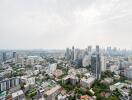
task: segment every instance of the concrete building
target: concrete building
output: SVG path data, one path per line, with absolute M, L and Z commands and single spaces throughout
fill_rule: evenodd
M 57 69 L 57 71 L 56 69 L 53 73 L 54 76 L 58 78 L 60 76 L 63 74 L 62 70 Z
M 35 85 L 35 77 L 22 76 L 21 78 L 22 82 L 26 83 L 28 85 Z
M 132 56 L 128 56 L 128 62 L 131 63 L 132 63 Z
M 6 100 L 6 91 L 4 91 L 0 93 L 0 100 Z
M 42 70 L 43 68 L 43 66 L 41 65 L 35 65 L 34 68 L 34 70 Z
M 124 71 L 124 74 L 127 78 L 132 79 L 132 67 L 128 68 Z
M 106 57 L 103 55 L 101 55 L 100 59 L 101 57 L 101 71 L 104 72 L 106 71 Z
M 71 59 L 74 60 L 74 51 L 75 53 L 74 49 L 74 45 L 72 48 L 71 55 Z
M 32 58 L 27 57 L 29 58 L 26 60 L 26 65 L 34 65 L 35 64 L 35 60 Z
M 22 67 L 25 63 L 25 61 L 24 57 L 19 57 L 21 56 L 17 55 L 16 60 L 15 60 L 17 64 L 22 65 Z
M 120 70 L 123 70 L 129 67 L 129 62 L 127 61 L 121 61 L 120 59 Z
M 68 97 L 65 95 L 60 94 L 57 96 L 57 100 L 68 100 L 66 98 Z
M 96 51 L 93 55 L 92 53 L 91 60 L 91 69 L 92 73 L 96 76 L 96 79 L 100 80 L 101 78 L 101 64 L 99 50 L 99 46 L 96 46 Z
M 79 81 L 79 80 L 76 76 L 72 75 L 68 75 L 62 79 L 62 83 L 65 84 L 69 83 L 73 85 L 76 85 Z
M 118 82 L 118 83 L 115 84 L 110 86 L 110 90 L 113 91 L 117 89 L 121 89 L 122 87 L 127 86 L 127 84 Z
M 68 48 L 67 47 L 65 54 L 65 58 L 68 60 L 72 59 L 71 58 L 71 50 Z
M 92 50 L 92 46 L 88 46 L 88 54 L 91 54 Z
M 117 65 L 111 65 L 109 68 L 110 71 L 113 72 L 117 72 L 115 71 L 119 70 L 119 66 Z
M 22 90 L 18 90 L 20 91 L 17 91 L 13 93 L 12 94 L 12 99 L 10 100 L 25 100 L 25 96 Z
M 2 60 L 4 63 L 7 59 L 6 52 L 3 52 L 2 55 Z
M 80 84 L 82 87 L 87 88 L 87 87 L 90 88 L 94 82 L 96 78 L 91 76 L 90 77 L 84 78 L 81 79 Z
M 82 65 L 85 67 L 91 65 L 91 56 L 85 55 L 83 59 Z
M 56 100 L 57 95 L 60 93 L 61 86 L 57 85 L 57 86 L 52 88 L 52 89 L 49 90 L 44 93 L 44 96 L 46 100 Z
M 96 53 L 99 53 L 100 50 L 99 45 L 96 45 Z
M 15 87 L 19 85 L 20 85 L 20 78 L 9 78 L 11 79 L 7 79 L 0 81 L 0 91 L 5 91 Z
M 111 84 L 114 80 L 111 78 L 106 78 L 102 81 L 107 84 Z
M 16 52 L 13 52 L 12 57 L 15 58 L 16 56 Z
M 82 58 L 82 54 L 81 50 L 77 49 L 75 49 L 74 52 L 74 60 L 81 59 Z
M 55 62 L 54 64 L 50 64 L 48 67 L 48 74 L 53 74 L 53 73 L 56 69 L 57 68 L 57 64 Z

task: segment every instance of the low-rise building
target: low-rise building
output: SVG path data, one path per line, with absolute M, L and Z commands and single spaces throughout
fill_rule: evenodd
M 127 78 L 132 79 L 132 65 L 131 67 L 126 69 L 124 73 L 124 74 Z
M 51 73 L 52 75 L 53 73 L 56 69 L 57 68 L 57 64 L 55 62 L 54 64 L 50 64 L 48 67 L 47 72 L 50 76 Z
M 84 96 L 80 96 L 80 100 L 93 100 L 90 96 L 86 95 L 82 95 Z
M 65 95 L 60 94 L 57 96 L 57 100 L 66 100 L 67 96 Z
M 6 100 L 6 91 L 4 91 L 0 93 L 0 100 Z
M 76 85 L 79 81 L 77 77 L 73 75 L 68 75 L 62 79 L 62 83 L 64 84 L 69 83 L 73 85 Z
M 103 83 L 110 84 L 114 81 L 112 78 L 105 78 L 103 81 Z
M 43 66 L 41 65 L 36 65 L 32 68 L 34 68 L 34 70 L 42 70 Z
M 61 72 L 63 71 L 58 69 L 54 71 L 53 74 L 54 76 L 58 78 L 60 76 L 64 73 Z
M 18 90 L 20 91 L 17 91 L 13 93 L 12 94 L 12 100 L 25 100 L 25 96 L 22 90 Z
M 80 84 L 81 86 L 86 88 L 89 87 L 90 88 L 94 82 L 96 78 L 89 73 L 84 74 L 84 77 L 80 80 Z
M 86 77 L 82 78 L 80 82 L 81 86 L 87 88 L 87 87 L 90 88 L 94 82 L 96 78 L 92 76 L 91 77 L 87 77 L 86 79 Z
M 113 91 L 117 89 L 121 89 L 122 87 L 127 86 L 127 84 L 118 82 L 118 83 L 115 84 L 110 86 L 110 90 Z
M 34 85 L 35 83 L 35 77 L 22 76 L 21 79 L 22 81 L 28 85 Z
M 121 79 L 120 78 L 120 76 L 118 75 L 114 75 L 114 79 L 117 80 Z
M 44 96 L 46 100 L 57 100 L 55 99 L 60 92 L 61 86 L 57 85 L 57 86 L 52 88 L 52 89 L 49 90 L 44 93 Z

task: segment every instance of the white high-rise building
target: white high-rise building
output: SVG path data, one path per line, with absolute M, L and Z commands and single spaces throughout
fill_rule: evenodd
M 129 56 L 128 58 L 128 62 L 131 63 L 132 63 L 132 56 Z
M 71 58 L 71 52 L 72 52 L 68 47 L 66 50 L 65 56 L 67 60 L 70 60 Z
M 91 56 L 85 55 L 82 62 L 83 66 L 85 67 L 89 65 L 91 65 Z
M 81 51 L 79 49 L 75 49 L 74 52 L 74 60 L 81 58 Z
M 57 64 L 55 62 L 54 64 L 50 64 L 48 68 L 48 73 L 51 74 L 56 70 L 57 66 Z
M 109 70 L 112 72 L 115 72 L 119 70 L 119 66 L 115 64 L 113 65 L 111 65 Z
M 101 56 L 101 71 L 104 72 L 106 71 L 106 56 L 102 55 Z
M 132 79 L 132 65 L 131 67 L 126 69 L 124 73 L 127 78 Z
M 26 65 L 34 65 L 35 62 L 33 58 L 28 58 L 26 61 Z

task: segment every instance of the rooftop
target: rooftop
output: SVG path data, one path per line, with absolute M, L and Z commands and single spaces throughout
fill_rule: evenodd
M 93 77 L 88 77 L 90 78 L 86 78 L 80 79 L 83 81 L 87 83 L 90 83 L 94 81 L 96 79 Z
M 50 90 L 45 93 L 46 95 L 50 95 L 55 92 L 62 87 L 58 85 L 55 87 L 54 87 Z
M 19 90 L 19 91 L 12 93 L 12 98 L 15 98 L 16 97 L 24 94 L 22 90 Z

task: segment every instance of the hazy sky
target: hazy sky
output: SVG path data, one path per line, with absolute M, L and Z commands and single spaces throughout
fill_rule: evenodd
M 89 45 L 94 45 L 98 44 L 102 46 L 116 46 L 121 48 L 125 48 L 132 49 L 132 0 L 0 0 L 0 49 L 38 49 L 42 48 L 45 49 L 57 49 L 57 48 L 61 49 L 75 45 L 76 47 L 85 48 Z

